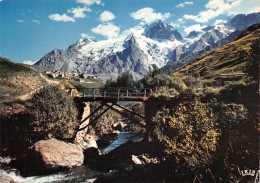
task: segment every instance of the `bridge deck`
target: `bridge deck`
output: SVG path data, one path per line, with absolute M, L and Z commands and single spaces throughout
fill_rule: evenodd
M 78 97 L 80 97 L 86 101 L 144 101 L 148 100 L 148 97 L 155 94 L 155 90 L 148 88 L 137 89 L 135 88 L 82 88 L 79 90 Z

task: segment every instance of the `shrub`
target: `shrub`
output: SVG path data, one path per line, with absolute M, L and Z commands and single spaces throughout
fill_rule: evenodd
M 101 116 L 97 120 L 90 124 L 89 132 L 93 135 L 94 135 L 97 140 L 108 134 L 112 133 L 114 130 L 112 127 L 113 124 L 117 122 L 118 122 L 121 117 L 121 115 L 112 110 L 108 110 L 106 113 Z M 103 112 L 108 107 L 103 107 L 98 111 L 94 114 L 94 115 L 90 117 L 90 122 L 91 122 Z M 98 102 L 92 102 L 90 105 L 91 113 L 93 113 L 101 104 Z
M 170 157 L 174 160 L 178 167 L 173 167 L 179 169 L 185 169 L 185 166 L 189 170 L 193 170 L 204 165 L 208 164 L 213 156 L 213 153 L 216 149 L 217 144 L 220 131 L 218 130 L 214 115 L 212 111 L 207 104 L 200 102 L 196 97 L 195 100 L 184 100 L 174 106 L 165 108 L 157 112 L 152 121 L 155 125 L 154 132 L 154 137 L 163 145 L 165 154 Z
M 32 117 L 26 109 L 25 106 L 18 103 L 13 103 L 7 102 L 9 103 L 1 103 L 0 106 L 0 144 L 1 146 L 0 151 L 2 155 L 8 155 L 15 156 L 19 154 L 23 153 L 26 148 L 26 147 L 31 146 L 30 141 L 27 137 L 27 133 L 28 125 L 29 124 Z
M 75 129 L 78 124 L 77 122 L 78 112 L 72 98 L 66 93 L 56 86 L 46 86 L 37 93 L 33 95 L 32 99 L 30 101 L 31 105 L 30 108 L 31 114 L 35 119 L 30 125 L 33 131 L 29 134 L 32 135 L 33 140 L 35 135 L 37 132 L 37 138 L 44 139 L 48 138 L 53 137 L 60 139 L 67 139 L 72 138 L 75 134 Z

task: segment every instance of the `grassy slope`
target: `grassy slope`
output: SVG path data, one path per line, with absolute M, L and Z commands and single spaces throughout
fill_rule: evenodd
M 0 57 L 0 87 L 1 89 L 0 100 L 11 99 L 20 95 L 23 95 L 32 91 L 40 87 L 47 82 L 44 79 L 39 76 L 39 74 L 31 69 L 20 64 L 15 63 L 7 59 Z
M 257 29 L 253 31 L 248 32 L 248 34 L 238 40 L 226 45 L 221 48 L 215 50 L 193 61 L 179 69 L 174 73 L 175 76 L 182 75 L 186 75 L 199 74 L 202 80 L 210 77 L 212 79 L 216 78 L 220 74 L 232 74 L 232 72 L 237 73 L 245 73 L 249 74 L 256 73 L 258 68 L 249 68 L 248 66 L 253 64 L 251 62 L 258 56 L 259 58 L 259 51 L 260 47 L 259 43 L 260 37 L 260 26 L 258 25 Z M 253 72 L 252 69 L 256 69 Z

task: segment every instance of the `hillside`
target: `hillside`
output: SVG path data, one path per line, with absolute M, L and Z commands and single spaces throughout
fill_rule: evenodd
M 46 81 L 36 72 L 28 67 L 13 62 L 9 60 L 2 57 L 0 57 L 0 89 L 1 87 L 0 101 L 2 101 L 8 99 L 12 99 L 18 96 L 20 96 L 29 93 L 34 90 L 39 88 L 45 84 L 46 84 Z
M 221 76 L 232 74 L 244 73 L 248 76 L 241 77 L 240 81 L 241 80 L 251 79 L 249 81 L 257 81 L 259 71 L 260 41 L 260 24 L 256 24 L 256 25 L 249 27 L 245 32 L 241 34 L 237 40 L 233 42 L 211 52 L 203 56 L 198 58 L 187 64 L 181 68 L 177 69 L 173 76 L 187 75 L 185 76 L 195 76 L 199 77 L 204 81 L 212 81 L 216 79 Z

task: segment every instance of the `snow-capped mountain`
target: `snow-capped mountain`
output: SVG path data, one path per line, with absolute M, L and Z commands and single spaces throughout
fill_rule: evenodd
M 193 56 L 200 55 L 232 41 L 237 37 L 233 34 L 239 29 L 243 29 L 255 23 L 260 23 L 260 13 L 254 13 L 256 14 L 244 15 L 238 15 L 224 24 L 220 25 L 210 26 L 199 31 L 193 31 L 185 38 L 176 30 L 171 25 L 165 24 L 161 21 L 152 24 L 140 29 L 135 29 L 130 35 L 121 37 L 116 39 L 112 39 L 101 41 L 93 41 L 88 39 L 80 40 L 75 44 L 71 45 L 66 51 L 60 50 L 55 50 L 49 53 L 35 64 L 68 72 L 94 74 L 105 80 L 111 78 L 109 77 L 115 78 L 120 74 L 124 72 L 130 72 L 136 79 L 140 79 L 148 72 L 156 67 L 159 68 L 163 67 L 167 64 L 171 63 L 176 66 L 181 66 L 181 60 L 184 60 L 183 63 L 187 62 L 186 58 L 193 59 Z M 239 24 L 236 22 L 243 21 Z M 232 35 L 232 39 L 228 37 Z
M 174 30 L 174 29 L 171 25 L 165 24 L 161 21 L 157 22 L 159 23 L 154 23 L 147 27 L 146 28 L 144 32 L 144 35 L 149 38 L 159 41 L 171 40 L 175 40 L 182 41 L 183 39 L 182 35 L 176 30 Z

